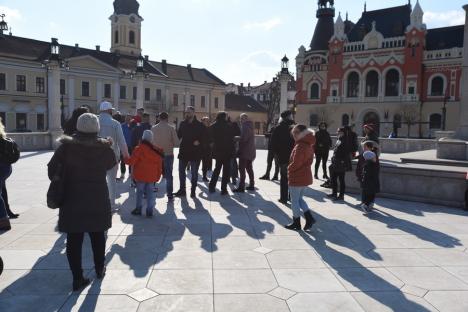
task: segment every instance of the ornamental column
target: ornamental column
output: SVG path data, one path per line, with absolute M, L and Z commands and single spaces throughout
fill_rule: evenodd
M 49 130 L 50 132 L 57 131 L 61 131 L 61 121 L 60 98 L 60 67 L 58 61 L 51 61 L 48 65 L 48 108 Z
M 282 65 L 281 72 L 279 77 L 280 85 L 280 113 L 288 109 L 288 84 L 290 79 L 290 75 L 288 67 L 289 60 L 285 55 L 283 59 L 282 60 Z
M 463 8 L 465 11 L 465 22 L 464 35 L 463 56 L 462 69 L 461 92 L 460 115 L 460 122 L 459 127 L 456 134 L 459 139 L 468 140 L 468 5 L 464 5 Z
M 137 85 L 137 93 L 136 108 L 137 110 L 143 108 L 144 108 L 144 74 L 140 72 L 139 71 L 136 75 Z

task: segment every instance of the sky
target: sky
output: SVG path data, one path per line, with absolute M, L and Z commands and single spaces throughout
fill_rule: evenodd
M 271 80 L 280 69 L 281 59 L 285 54 L 291 59 L 290 68 L 291 72 L 295 71 L 295 59 L 299 46 L 309 46 L 315 28 L 317 0 L 140 0 L 140 14 L 144 19 L 142 27 L 142 47 L 144 55 L 149 55 L 152 60 L 166 59 L 169 63 L 183 65 L 190 64 L 194 67 L 207 69 L 227 83 L 251 83 L 256 86 L 266 80 Z M 81 47 L 93 48 L 99 44 L 102 50 L 109 50 L 111 37 L 109 17 L 113 14 L 113 0 L 0 0 L 0 14 L 7 14 L 5 19 L 12 29 L 13 35 L 47 41 L 52 37 L 58 38 L 60 43 L 72 45 L 78 42 Z M 431 28 L 464 24 L 464 12 L 461 7 L 466 4 L 467 0 L 419 0 L 425 14 L 425 23 Z M 339 11 L 344 16 L 348 11 L 350 20 L 356 22 L 362 14 L 365 1 L 335 0 L 336 15 Z M 406 4 L 409 0 L 367 0 L 367 11 Z

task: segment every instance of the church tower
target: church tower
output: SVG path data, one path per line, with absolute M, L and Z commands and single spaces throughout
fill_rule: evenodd
M 111 27 L 112 31 L 111 36 L 111 52 L 137 56 L 141 54 L 141 23 L 143 19 L 139 14 L 139 3 L 135 0 L 115 0 L 113 4 L 114 8 L 114 14 L 109 18 L 111 21 Z

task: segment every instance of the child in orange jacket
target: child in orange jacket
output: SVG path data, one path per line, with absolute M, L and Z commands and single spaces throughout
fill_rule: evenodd
M 132 174 L 133 178 L 136 182 L 137 192 L 136 207 L 132 212 L 133 215 L 142 215 L 142 203 L 144 194 L 146 194 L 147 204 L 146 213 L 147 217 L 152 217 L 155 206 L 155 195 L 153 191 L 153 185 L 160 180 L 162 173 L 163 155 L 163 151 L 152 144 L 153 140 L 153 132 L 147 129 L 143 134 L 141 143 L 134 149 L 131 157 L 125 160 L 125 163 L 133 167 Z

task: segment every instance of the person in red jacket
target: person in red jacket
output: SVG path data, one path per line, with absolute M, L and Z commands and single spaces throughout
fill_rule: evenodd
M 296 125 L 291 132 L 295 142 L 295 145 L 290 157 L 290 160 L 288 168 L 288 181 L 293 213 L 293 223 L 285 226 L 288 229 L 297 231 L 301 230 L 301 221 L 300 223 L 301 210 L 303 211 L 306 222 L 304 229 L 306 231 L 310 230 L 315 221 L 307 204 L 303 198 L 304 193 L 308 186 L 313 183 L 312 172 L 311 166 L 312 166 L 314 154 L 314 147 L 316 140 L 313 132 L 303 125 Z
M 146 194 L 147 203 L 146 214 L 147 217 L 152 217 L 155 206 L 155 194 L 153 191 L 153 185 L 160 180 L 162 174 L 163 152 L 160 148 L 156 147 L 152 144 L 153 140 L 153 134 L 151 130 L 145 130 L 143 134 L 141 143 L 134 149 L 130 158 L 126 159 L 126 164 L 132 166 L 132 174 L 133 178 L 136 182 L 137 192 L 136 207 L 132 212 L 133 215 L 142 215 L 142 207 L 143 195 Z

